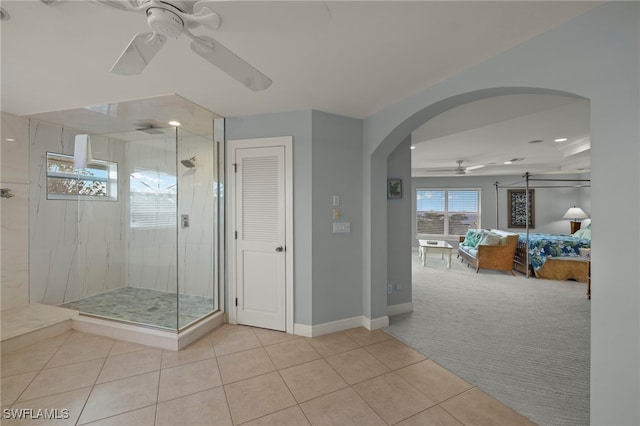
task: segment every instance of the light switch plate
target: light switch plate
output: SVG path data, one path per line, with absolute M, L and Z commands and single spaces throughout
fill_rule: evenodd
M 333 225 L 333 233 L 349 233 L 350 231 L 350 222 L 334 222 Z

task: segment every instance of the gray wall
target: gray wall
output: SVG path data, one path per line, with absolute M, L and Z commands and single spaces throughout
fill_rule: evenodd
M 312 179 L 312 111 L 298 111 L 282 113 L 243 117 L 235 117 L 227 118 L 225 123 L 226 141 L 230 140 L 287 136 L 293 136 L 293 172 L 294 186 L 293 190 L 294 242 L 294 301 L 295 305 L 294 322 L 307 325 L 312 325 L 312 253 L 310 246 L 312 239 L 312 193 L 311 189 Z
M 295 324 L 314 325 L 362 315 L 362 230 L 361 226 L 362 208 L 361 165 L 362 121 L 316 111 L 298 111 L 284 113 L 226 118 L 226 140 L 284 136 L 293 136 L 294 238 L 294 320 Z M 332 229 L 332 195 L 340 195 L 342 216 L 340 220 L 351 222 L 351 233 L 333 234 Z
M 364 289 L 365 311 L 372 319 L 383 315 L 386 308 L 383 297 L 386 293 L 387 262 L 386 201 L 377 189 L 388 176 L 384 160 L 410 133 L 427 120 L 444 111 L 471 101 L 511 93 L 569 93 L 588 98 L 591 106 L 591 179 L 591 216 L 596 224 L 592 237 L 592 269 L 593 297 L 591 301 L 591 424 L 624 425 L 640 424 L 640 293 L 640 245 L 627 243 L 621 251 L 610 249 L 621 245 L 621 232 L 635 243 L 640 235 L 640 179 L 640 129 L 637 124 L 640 110 L 640 4 L 636 2 L 611 2 L 597 7 L 589 12 L 433 86 L 367 118 L 364 123 L 363 208 Z M 618 212 L 621 208 L 628 213 L 622 232 Z M 611 213 L 611 206 L 616 206 L 616 213 Z M 619 188 L 625 191 L 622 199 Z
M 313 218 L 312 259 L 313 325 L 362 315 L 362 259 L 361 252 L 362 230 L 361 224 L 362 210 L 361 160 L 362 144 L 362 121 L 313 110 L 312 119 L 312 204 Z M 332 195 L 340 196 L 341 219 L 332 221 Z M 332 233 L 332 222 L 350 222 L 351 233 Z M 303 245 L 299 250 L 308 250 Z
M 387 234 L 388 248 L 387 271 L 387 307 L 412 302 L 411 244 L 409 243 L 412 233 L 411 211 L 412 207 L 412 195 L 416 191 L 412 191 L 411 166 L 411 138 L 409 135 L 391 154 L 387 160 L 388 177 L 403 179 L 403 195 L 401 199 L 387 199 Z

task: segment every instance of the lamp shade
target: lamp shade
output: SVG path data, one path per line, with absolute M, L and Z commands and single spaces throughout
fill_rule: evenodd
M 582 219 L 586 219 L 590 217 L 582 210 L 582 209 L 575 206 L 574 206 L 570 208 L 569 208 L 565 214 L 564 213 L 563 219 L 575 219 L 573 220 Z

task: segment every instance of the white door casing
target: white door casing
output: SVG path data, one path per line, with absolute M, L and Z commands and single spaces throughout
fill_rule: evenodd
M 230 199 L 229 232 L 230 249 L 229 286 L 229 322 L 285 331 L 293 333 L 293 280 L 292 195 L 292 184 L 291 137 L 271 138 L 229 141 L 229 193 Z

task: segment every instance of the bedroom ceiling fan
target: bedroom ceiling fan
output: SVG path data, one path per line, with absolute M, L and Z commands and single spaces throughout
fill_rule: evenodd
M 256 91 L 267 89 L 272 84 L 272 80 L 233 52 L 211 37 L 193 34 L 191 30 L 200 27 L 215 31 L 263 31 L 269 27 L 272 31 L 305 30 L 320 28 L 328 22 L 330 15 L 324 2 L 234 2 L 174 0 L 93 0 L 97 3 L 124 11 L 144 13 L 151 31 L 135 35 L 111 69 L 112 74 L 133 75 L 141 73 L 170 37 L 175 39 L 184 34 L 191 38 L 191 50 L 250 89 Z
M 458 175 L 462 175 L 466 174 L 470 171 L 485 167 L 485 166 L 480 164 L 467 167 L 463 167 L 462 164 L 465 160 L 455 160 L 458 166 L 452 169 L 450 168 L 437 168 L 427 169 L 428 172 L 435 173 L 441 172 L 446 173 L 453 173 Z

